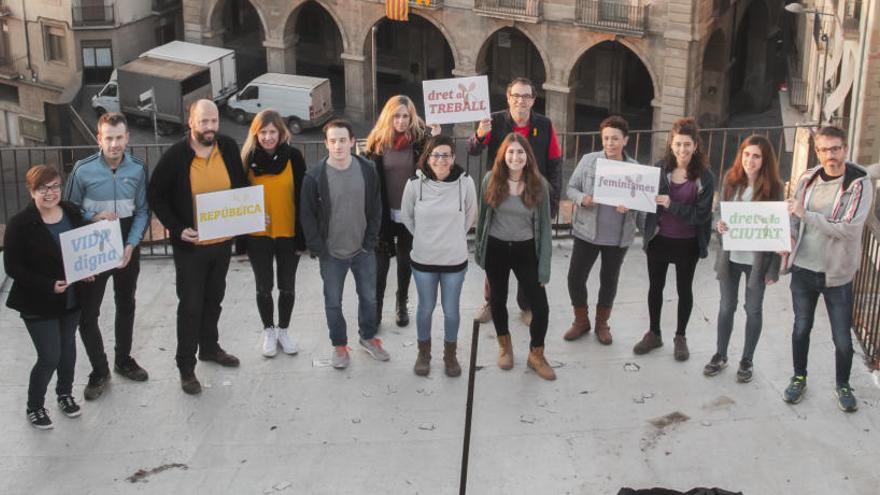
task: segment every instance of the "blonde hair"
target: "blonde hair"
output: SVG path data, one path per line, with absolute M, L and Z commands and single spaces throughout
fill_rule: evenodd
M 413 143 L 423 140 L 426 136 L 426 126 L 424 122 L 418 115 L 415 106 L 410 98 L 404 95 L 397 95 L 390 98 L 383 107 L 376 124 L 367 137 L 366 152 L 372 155 L 382 155 L 385 149 L 393 145 L 394 132 L 393 123 L 394 114 L 401 105 L 405 106 L 410 117 L 410 125 L 406 132 Z
M 271 124 L 279 131 L 279 138 L 278 145 L 285 143 L 289 143 L 290 137 L 290 133 L 284 120 L 278 112 L 268 109 L 260 112 L 255 116 L 248 131 L 248 135 L 241 149 L 241 159 L 246 173 L 248 169 L 248 157 L 254 150 L 258 142 L 258 134 L 262 129 Z

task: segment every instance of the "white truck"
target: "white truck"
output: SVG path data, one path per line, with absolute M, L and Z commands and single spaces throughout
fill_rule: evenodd
M 256 78 L 249 83 L 237 94 L 228 99 L 226 111 L 237 123 L 244 124 L 250 121 L 256 113 L 266 109 L 278 111 L 286 121 L 292 134 L 299 134 L 303 129 L 320 126 L 331 118 L 333 114 L 330 81 L 325 78 L 276 73 L 266 73 Z
M 212 90 L 212 99 L 219 104 L 223 103 L 238 90 L 237 81 L 235 51 L 230 49 L 181 41 L 173 41 L 166 44 L 150 49 L 139 56 L 207 67 L 210 71 Z

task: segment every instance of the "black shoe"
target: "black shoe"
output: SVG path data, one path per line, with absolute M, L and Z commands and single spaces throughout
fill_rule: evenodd
M 148 374 L 132 357 L 128 357 L 121 363 L 117 361 L 114 366 L 114 371 L 131 380 L 141 382 L 148 380 Z
M 751 381 L 753 377 L 753 364 L 751 360 L 744 359 L 740 361 L 739 368 L 737 372 L 737 381 L 740 383 L 747 383 Z
M 838 407 L 845 412 L 854 412 L 858 410 L 858 403 L 853 393 L 853 389 L 848 385 L 837 386 L 836 393 L 838 400 Z
M 407 300 L 398 300 L 396 307 L 396 325 L 399 327 L 404 327 L 408 325 L 410 321 L 408 313 Z
M 229 354 L 218 346 L 216 350 L 212 352 L 199 352 L 198 359 L 202 361 L 211 361 L 225 367 L 238 367 L 240 363 L 239 359 L 233 355 Z
M 110 378 L 109 372 L 103 373 L 92 372 L 89 376 L 88 382 L 84 390 L 84 400 L 91 401 L 98 399 L 103 393 L 105 388 L 109 382 Z
M 703 373 L 706 376 L 714 376 L 721 372 L 727 365 L 727 358 L 717 354 L 713 355 L 709 363 L 704 366 Z
M 52 429 L 54 426 L 48 414 L 48 411 L 42 407 L 32 410 L 27 410 L 27 417 L 32 426 L 37 429 L 44 430 Z
M 783 400 L 788 403 L 795 404 L 799 403 L 803 397 L 807 386 L 806 377 L 797 375 L 792 377 L 788 386 L 784 391 L 783 396 Z
M 197 395 L 202 392 L 202 388 L 200 383 L 193 372 L 186 372 L 180 371 L 181 383 L 181 387 L 184 392 L 189 395 Z
M 70 395 L 62 395 L 57 398 L 57 402 L 60 410 L 69 418 L 73 418 L 77 417 L 81 415 L 81 409 L 79 405 L 75 402 L 74 398 Z

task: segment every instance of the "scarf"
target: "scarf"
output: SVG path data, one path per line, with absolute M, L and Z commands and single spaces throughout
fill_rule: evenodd
M 289 144 L 282 143 L 278 145 L 273 154 L 269 154 L 257 143 L 248 160 L 248 168 L 257 176 L 269 174 L 276 175 L 282 172 L 291 157 L 292 150 Z
M 411 144 L 411 139 L 407 133 L 400 134 L 396 134 L 393 139 L 393 148 L 395 151 L 399 151 L 405 148 Z

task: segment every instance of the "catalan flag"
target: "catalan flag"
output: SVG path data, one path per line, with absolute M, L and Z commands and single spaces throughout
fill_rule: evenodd
M 386 17 L 391 20 L 402 21 L 408 21 L 408 0 L 386 0 Z

